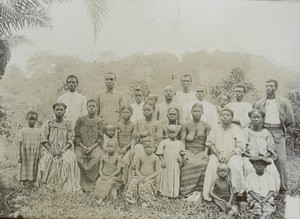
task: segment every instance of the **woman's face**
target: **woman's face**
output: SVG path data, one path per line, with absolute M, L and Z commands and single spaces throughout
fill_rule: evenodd
M 195 106 L 194 108 L 193 106 L 192 113 L 191 111 L 193 118 L 194 119 L 200 119 L 203 114 L 203 111 L 201 107 Z
M 257 127 L 262 125 L 263 118 L 262 117 L 260 113 L 259 112 L 255 112 L 251 115 L 251 119 L 250 117 L 252 125 Z
M 230 124 L 232 121 L 232 116 L 230 112 L 228 111 L 222 111 L 220 115 L 220 120 L 222 124 Z
M 132 114 L 131 114 L 130 110 L 126 109 L 125 108 L 122 112 L 122 117 L 125 121 L 130 120 Z
M 65 110 L 63 106 L 59 106 L 59 105 L 55 107 L 54 112 L 56 118 L 62 118 L 64 116 L 65 112 Z
M 153 115 L 154 110 L 153 109 L 150 105 L 144 105 L 143 109 L 143 113 L 146 118 L 151 118 Z

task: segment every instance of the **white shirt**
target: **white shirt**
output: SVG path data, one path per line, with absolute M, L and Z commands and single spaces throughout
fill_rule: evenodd
M 266 102 L 266 110 L 265 123 L 274 124 L 278 125 L 281 124 L 280 121 L 278 106 L 277 107 L 276 99 L 267 99 Z
M 256 172 L 254 172 L 248 175 L 246 180 L 247 186 L 247 192 L 252 191 L 258 195 L 263 196 L 261 197 L 266 197 L 269 192 L 272 191 L 276 192 L 275 183 L 273 178 L 266 170 L 262 176 L 257 175 Z
M 67 107 L 66 112 L 64 117 L 66 120 L 70 120 L 72 123 L 72 124 L 73 129 L 75 125 L 77 120 L 80 116 L 87 115 L 86 104 L 87 106 L 87 98 L 76 91 L 74 92 L 69 92 L 68 90 L 68 92 L 58 97 L 57 102 L 59 102 L 64 103 Z
M 234 118 L 232 119 L 238 120 L 240 121 L 241 127 L 242 128 L 243 128 L 247 127 L 250 123 L 251 120 L 250 119 L 248 115 L 248 113 L 252 110 L 252 106 L 250 103 L 244 102 L 231 102 L 226 105 L 227 108 L 231 109 L 234 113 Z
M 139 104 L 136 103 L 132 104 L 131 105 L 133 109 L 133 113 L 130 120 L 133 122 L 137 122 L 136 121 L 141 119 L 144 118 L 143 112 L 143 108 L 144 102 L 142 102 Z
M 200 101 L 199 100 L 186 104 L 183 108 L 183 117 L 185 121 L 191 120 L 192 119 L 192 115 L 191 112 L 192 108 L 195 103 L 201 103 L 203 106 L 203 114 L 201 118 L 201 120 L 207 122 L 212 128 L 216 128 L 218 124 L 218 116 L 216 107 L 207 101 L 206 100 Z
M 189 93 L 186 93 L 182 91 L 178 91 L 180 92 L 176 92 L 176 94 L 174 98 L 174 102 L 178 103 L 182 107 L 191 102 L 197 101 L 196 95 L 194 91 L 190 91 Z

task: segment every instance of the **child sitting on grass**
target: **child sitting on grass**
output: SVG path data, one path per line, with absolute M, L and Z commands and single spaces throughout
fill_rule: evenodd
M 222 163 L 217 166 L 217 173 L 219 177 L 215 180 L 211 186 L 210 191 L 210 195 L 217 206 L 219 206 L 224 212 L 230 214 L 228 215 L 233 215 L 238 212 L 236 211 L 238 210 L 236 205 L 233 205 L 234 201 L 234 196 L 231 184 L 229 180 L 228 181 L 229 168 L 227 164 L 223 163 Z
M 177 140 L 178 131 L 176 125 L 168 125 L 168 138 L 161 141 L 157 149 L 156 153 L 159 157 L 161 161 L 161 165 L 163 169 L 162 169 L 160 174 L 159 191 L 161 195 L 173 198 L 179 197 L 180 177 L 180 164 L 182 159 L 181 155 L 185 154 L 185 150 L 183 148 L 181 141 Z
M 29 111 L 27 114 L 26 119 L 28 123 L 28 127 L 22 128 L 18 134 L 17 133 L 16 139 L 19 144 L 19 153 L 18 162 L 20 163 L 19 180 L 22 182 L 30 181 L 31 182 L 35 182 L 36 180 L 38 168 L 38 163 L 41 155 L 41 151 L 42 147 L 41 143 L 46 142 L 46 139 L 42 130 L 34 126 L 38 120 L 38 114 L 34 111 Z
M 143 145 L 145 154 L 140 156 L 136 158 L 136 176 L 132 177 L 129 181 L 125 193 L 125 197 L 128 202 L 132 204 L 139 203 L 137 204 L 142 204 L 143 207 L 154 204 L 156 200 L 157 192 L 158 176 L 160 168 L 160 162 L 158 157 L 154 153 L 155 148 L 154 145 L 154 139 L 151 137 L 145 137 L 143 141 Z
M 121 159 L 116 152 L 117 148 L 117 142 L 111 140 L 107 142 L 106 148 L 105 150 L 106 154 L 101 157 L 100 162 L 99 172 L 100 176 L 96 183 L 95 194 L 97 201 L 97 202 L 100 206 L 104 200 L 110 195 L 114 198 L 116 198 L 117 194 L 117 189 L 118 189 L 122 186 L 123 182 L 123 180 L 121 176 Z
M 256 216 L 266 219 L 267 218 L 271 218 L 271 214 L 275 211 L 276 208 L 274 202 L 275 191 L 276 191 L 275 183 L 270 173 L 265 171 L 266 167 L 272 163 L 269 159 L 263 156 L 256 156 L 249 159 L 253 166 L 256 171 L 248 175 L 246 180 L 247 182 L 247 201 L 252 209 L 252 213 Z

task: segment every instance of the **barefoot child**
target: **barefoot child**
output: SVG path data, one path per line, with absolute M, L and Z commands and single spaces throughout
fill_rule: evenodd
M 104 200 L 111 194 L 112 198 L 116 198 L 117 194 L 117 189 L 121 187 L 123 182 L 122 178 L 121 177 L 121 158 L 117 155 L 116 151 L 117 147 L 117 142 L 112 141 L 108 141 L 106 147 L 106 154 L 101 157 L 100 162 L 99 172 L 100 176 L 96 183 L 95 194 L 96 198 L 98 199 L 97 202 L 100 206 Z
M 228 181 L 229 168 L 227 164 L 223 163 L 222 163 L 217 166 L 217 173 L 219 177 L 215 180 L 211 186 L 210 191 L 210 195 L 217 206 L 219 206 L 225 213 L 229 213 L 229 215 L 232 215 L 237 212 L 237 206 L 233 205 L 234 200 L 234 196 L 231 184 L 229 180 Z
M 151 137 L 145 137 L 143 143 L 145 154 L 137 157 L 136 162 L 136 175 L 128 182 L 125 194 L 126 201 L 130 203 L 138 203 L 143 205 L 141 206 L 146 206 L 150 204 L 154 204 L 156 200 L 158 175 L 159 174 L 160 166 L 159 158 L 154 154 L 155 147 L 154 146 L 154 139 Z
M 161 170 L 159 184 L 159 191 L 161 195 L 170 197 L 175 198 L 179 196 L 180 178 L 180 163 L 183 158 L 181 158 L 181 155 L 185 154 L 181 141 L 177 140 L 176 138 L 178 134 L 177 127 L 176 125 L 168 125 L 168 139 L 164 139 L 159 145 L 157 149 L 156 153 L 159 157 L 161 161 L 161 165 L 163 169 Z
M 252 209 L 252 213 L 257 216 L 262 216 L 262 218 L 266 218 L 270 217 L 273 212 L 274 212 L 276 208 L 273 199 L 274 198 L 276 189 L 274 180 L 269 172 L 265 171 L 266 167 L 272 163 L 269 159 L 263 156 L 256 156 L 249 159 L 253 166 L 256 171 L 248 175 L 247 180 L 247 200 L 249 204 Z
M 16 138 L 19 144 L 19 154 L 18 161 L 21 165 L 20 164 L 19 180 L 23 182 L 28 181 L 35 182 L 37 174 L 38 164 L 41 154 L 41 143 L 46 141 L 44 134 L 41 129 L 34 127 L 38 120 L 38 114 L 34 111 L 28 111 L 26 119 L 28 123 L 28 127 L 23 128 L 17 135 Z

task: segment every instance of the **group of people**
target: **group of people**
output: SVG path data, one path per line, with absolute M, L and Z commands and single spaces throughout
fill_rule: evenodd
M 237 213 L 236 199 L 246 196 L 251 210 L 254 214 L 266 217 L 276 210 L 273 199 L 276 194 L 287 190 L 285 130 L 295 122 L 289 101 L 275 94 L 279 83 L 275 80 L 265 81 L 266 97 L 253 104 L 244 101 L 246 87 L 240 84 L 234 88 L 235 101 L 229 102 L 228 97 L 221 95 L 217 107 L 206 100 L 206 88 L 199 85 L 195 92 L 191 91 L 192 78 L 189 74 L 181 76 L 182 91 L 176 92 L 173 86 L 166 86 L 163 93 L 165 100 L 157 105 L 157 96 L 151 95 L 144 97 L 141 89 L 136 88 L 134 92 L 135 103 L 128 105 L 122 92 L 115 90 L 116 75 L 108 72 L 105 76 L 106 89 L 97 93 L 94 99 L 88 99 L 77 92 L 78 79 L 74 74 L 67 77 L 68 92 L 58 97 L 57 103 L 53 104 L 54 118 L 45 122 L 42 129 L 35 127 L 39 114 L 33 110 L 27 113 L 28 127 L 21 129 L 17 136 L 19 144 L 20 180 L 34 182 L 38 185 L 47 184 L 59 184 L 66 192 L 75 192 L 82 191 L 94 194 L 99 205 L 109 197 L 115 198 L 122 191 L 127 202 L 141 204 L 145 206 L 156 204 L 158 195 L 174 198 L 183 196 L 189 201 L 199 200 L 201 196 L 207 201 L 214 201 L 219 208 L 227 213 L 232 214 Z

